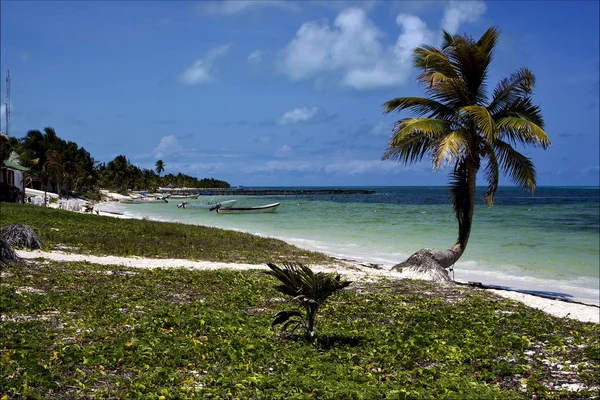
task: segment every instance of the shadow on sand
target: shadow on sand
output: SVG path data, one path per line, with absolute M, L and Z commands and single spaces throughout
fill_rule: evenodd
M 551 291 L 535 290 L 520 289 L 512 287 L 498 285 L 488 284 L 483 284 L 480 282 L 470 282 L 466 283 L 458 282 L 454 282 L 458 284 L 486 289 L 502 290 L 525 294 L 532 295 L 549 299 L 569 302 L 580 303 L 572 300 L 573 296 L 569 294 L 565 293 Z

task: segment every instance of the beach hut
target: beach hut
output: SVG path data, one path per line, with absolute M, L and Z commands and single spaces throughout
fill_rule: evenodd
M 24 182 L 24 175 L 29 169 L 21 165 L 17 153 L 11 152 L 10 157 L 0 165 L 0 199 L 10 201 L 12 196 L 7 193 L 14 191 L 14 188 L 18 189 L 23 195 L 25 191 Z

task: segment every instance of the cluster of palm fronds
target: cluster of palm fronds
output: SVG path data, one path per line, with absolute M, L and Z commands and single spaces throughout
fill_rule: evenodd
M 297 310 L 287 310 L 281 311 L 275 315 L 272 326 L 282 324 L 282 331 L 291 328 L 292 332 L 298 329 L 305 331 L 306 340 L 312 341 L 315 337 L 314 327 L 318 308 L 334 293 L 350 285 L 352 281 L 342 280 L 340 274 L 325 273 L 321 272 L 315 273 L 306 265 L 285 263 L 283 269 L 274 264 L 267 263 L 271 271 L 264 272 L 278 279 L 282 283 L 273 288 L 284 294 L 291 296 L 293 301 L 297 302 L 299 308 L 304 310 L 304 314 Z
M 17 263 L 21 263 L 22 259 L 18 256 L 12 247 L 8 244 L 0 237 L 0 266 L 2 266 Z
M 43 249 L 43 244 L 34 230 L 29 225 L 17 224 L 14 224 L 3 227 L 0 233 L 0 237 L 4 243 L 12 247 L 20 247 L 32 250 Z
M 43 244 L 36 233 L 30 226 L 21 224 L 14 224 L 3 227 L 0 233 L 0 265 L 6 265 L 24 262 L 16 253 L 12 247 L 22 247 L 30 250 L 41 249 L 43 248 Z

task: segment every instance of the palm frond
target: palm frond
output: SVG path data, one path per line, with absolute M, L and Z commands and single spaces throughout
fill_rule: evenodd
M 403 120 L 397 124 L 396 132 L 390 140 L 387 150 L 381 158 L 399 161 L 406 164 L 411 162 L 420 161 L 426 154 L 432 150 L 435 143 L 450 130 L 450 124 L 445 121 L 437 119 L 419 118 L 412 118 Z
M 294 264 L 285 264 L 283 269 L 272 263 L 267 263 L 271 271 L 265 271 L 265 273 L 278 279 L 283 284 L 275 286 L 275 289 L 280 292 L 294 297 L 301 293 L 298 292 L 302 286 L 302 281 L 296 272 L 298 268 L 298 266 Z
M 535 192 L 536 184 L 536 173 L 534 165 L 531 159 L 518 152 L 507 143 L 500 140 L 496 140 L 493 145 L 496 154 L 500 165 L 505 175 L 506 175 L 517 185 L 528 190 L 533 194 Z
M 454 69 L 447 56 L 443 52 L 436 48 L 431 46 L 422 46 L 414 50 L 414 63 L 416 67 L 425 71 L 436 71 L 451 79 L 457 79 L 458 77 L 456 70 Z
M 465 155 L 467 146 L 464 136 L 464 131 L 453 131 L 439 140 L 432 151 L 432 157 L 434 161 L 434 170 L 438 169 L 445 163 L 449 163 L 460 158 Z
M 442 44 L 441 49 L 444 50 L 452 46 L 454 42 L 454 38 L 450 33 L 445 30 L 442 30 L 443 41 Z
M 496 27 L 490 27 L 480 38 L 477 43 L 476 47 L 478 51 L 483 58 L 488 64 L 492 61 L 493 55 L 493 51 L 498 41 L 500 33 Z
M 388 101 L 383 104 L 385 113 L 389 113 L 393 111 L 401 111 L 406 109 L 412 111 L 418 116 L 426 115 L 430 118 L 445 117 L 452 115 L 452 110 L 451 110 L 443 104 L 427 98 L 419 97 L 400 97 Z
M 518 116 L 512 116 L 499 119 L 496 124 L 498 131 L 498 139 L 507 139 L 510 143 L 515 144 L 519 143 L 525 145 L 547 149 L 551 146 L 551 142 L 545 131 L 541 127 L 525 118 Z
M 440 84 L 447 83 L 453 81 L 453 78 L 451 78 L 438 71 L 427 71 L 420 74 L 417 78 L 417 80 L 427 85 L 435 90 L 437 90 Z
M 492 99 L 487 108 L 491 114 L 495 114 L 504 108 L 515 102 L 521 98 L 530 95 L 535 84 L 535 77 L 531 71 L 526 68 L 520 68 L 519 70 L 511 74 L 509 78 L 504 78 L 499 82 L 494 90 Z
M 531 98 L 527 97 L 522 97 L 510 103 L 508 103 L 496 113 L 492 113 L 493 117 L 496 121 L 506 117 L 519 117 L 527 120 L 533 123 L 543 129 L 544 125 L 544 121 L 541 115 L 541 111 L 540 107 L 533 104 Z
M 493 142 L 497 136 L 497 129 L 496 124 L 493 118 L 486 108 L 482 106 L 476 105 L 461 107 L 461 112 L 465 113 L 476 121 L 480 131 L 489 142 Z
M 487 163 L 484 172 L 485 178 L 488 183 L 488 186 L 483 198 L 486 203 L 489 208 L 494 204 L 495 196 L 498 187 L 499 177 L 499 167 L 497 158 L 493 148 L 490 143 L 486 143 L 484 147 L 484 153 Z

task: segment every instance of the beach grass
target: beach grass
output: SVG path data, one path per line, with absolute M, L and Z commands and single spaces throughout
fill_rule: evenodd
M 1 203 L 1 225 L 24 224 L 31 226 L 36 232 L 44 244 L 46 250 L 65 250 L 83 254 L 185 259 L 237 263 L 258 264 L 291 260 L 311 264 L 330 264 L 335 260 L 323 254 L 301 249 L 278 239 L 268 238 L 230 230 L 195 225 L 132 219 L 123 219 L 87 214 L 77 213 L 25 204 Z
M 316 343 L 310 344 L 298 337 L 287 337 L 269 327 L 275 313 L 290 306 L 272 287 L 277 280 L 259 271 L 160 269 L 136 269 L 79 262 L 68 263 L 36 259 L 26 264 L 2 268 L 0 306 L 3 311 L 0 335 L 0 397 L 42 399 L 46 398 L 251 399 L 484 399 L 587 398 L 599 394 L 600 328 L 596 324 L 556 318 L 520 304 L 465 287 L 448 287 L 419 281 L 393 281 L 357 282 L 333 296 L 319 314 Z

